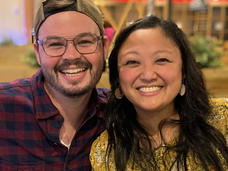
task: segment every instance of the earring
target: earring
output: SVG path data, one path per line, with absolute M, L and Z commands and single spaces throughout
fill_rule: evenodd
M 182 83 L 181 88 L 179 92 L 180 96 L 184 96 L 185 92 L 186 92 L 186 88 L 184 84 L 183 85 Z
M 123 95 L 123 94 L 120 89 L 121 88 L 117 88 L 115 91 L 115 97 L 118 99 L 122 99 Z

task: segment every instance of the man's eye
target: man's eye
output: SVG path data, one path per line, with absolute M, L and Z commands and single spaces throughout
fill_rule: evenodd
M 88 46 L 94 43 L 92 40 L 80 40 L 77 44 L 80 46 Z
M 47 45 L 45 46 L 50 47 L 60 47 L 64 46 L 64 43 L 60 42 L 50 42 L 45 44 Z

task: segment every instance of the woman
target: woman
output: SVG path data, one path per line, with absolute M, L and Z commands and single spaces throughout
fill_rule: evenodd
M 210 103 L 201 72 L 189 47 L 188 42 L 184 34 L 173 22 L 160 19 L 154 16 L 150 16 L 139 20 L 125 28 L 117 37 L 114 47 L 110 55 L 109 62 L 111 90 L 111 95 L 105 115 L 107 129 L 93 144 L 90 155 L 92 166 L 94 170 L 116 170 L 120 171 L 129 170 L 147 170 L 158 171 L 165 170 L 180 171 L 187 170 L 196 171 L 209 170 L 224 171 L 228 169 L 228 151 L 226 139 L 227 133 L 228 101 L 220 99 Z

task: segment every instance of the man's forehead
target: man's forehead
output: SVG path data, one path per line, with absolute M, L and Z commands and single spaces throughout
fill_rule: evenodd
M 91 18 L 86 15 L 79 12 L 73 11 L 64 11 L 66 12 L 62 12 L 54 14 L 50 16 L 42 23 L 41 28 L 43 24 L 44 25 L 52 25 L 66 28 L 71 29 L 76 29 L 74 30 L 81 29 L 90 29 L 88 30 L 95 28 L 99 31 L 99 29 L 97 25 Z M 57 29 L 53 27 L 49 29 Z
M 98 36 L 100 35 L 100 31 L 96 23 L 88 17 L 83 14 L 81 14 L 79 13 L 79 15 L 84 15 L 89 20 L 85 20 L 85 18 L 84 17 L 79 20 L 78 21 L 78 17 L 75 18 L 70 15 L 69 14 L 70 18 L 65 17 L 67 18 L 56 17 L 53 15 L 59 15 L 61 13 L 57 14 L 52 15 L 54 16 L 49 16 L 45 22 L 41 25 L 39 32 L 39 39 L 42 39 L 48 36 L 57 36 L 64 37 L 70 39 L 71 39 L 75 37 L 80 34 L 85 33 L 89 33 L 94 34 Z M 79 12 L 72 12 L 74 13 L 78 13 Z

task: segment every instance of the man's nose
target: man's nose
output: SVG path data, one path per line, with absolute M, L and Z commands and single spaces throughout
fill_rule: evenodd
M 72 40 L 68 40 L 65 52 L 63 56 L 63 58 L 71 59 L 80 58 L 81 56 L 81 54 L 79 53 L 74 45 L 73 41 Z

